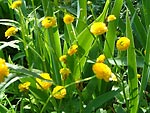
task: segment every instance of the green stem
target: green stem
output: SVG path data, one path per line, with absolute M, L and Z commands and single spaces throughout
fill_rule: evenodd
M 26 28 L 26 23 L 24 21 L 24 17 L 22 12 L 20 8 L 18 9 L 20 18 L 20 24 L 22 36 L 23 41 L 24 49 L 26 55 L 26 59 L 28 63 L 29 69 L 31 66 L 29 56 L 28 50 L 28 46 L 26 40 L 26 36 L 28 36 L 28 33 L 26 33 L 27 29 Z
M 8 98 L 7 97 L 6 95 L 5 97 L 6 99 L 11 108 L 12 113 L 16 113 L 15 112 Z
M 127 113 L 129 113 L 130 109 L 129 105 L 129 101 L 127 100 L 125 88 L 124 81 L 122 79 L 121 81 L 123 89 L 123 95 L 126 103 Z

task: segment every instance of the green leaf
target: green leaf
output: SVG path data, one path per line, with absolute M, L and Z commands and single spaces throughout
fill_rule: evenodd
M 81 33 L 82 31 L 86 26 L 86 20 L 87 22 L 86 18 L 87 20 L 87 0 L 81 0 L 77 1 L 78 3 L 77 17 L 78 18 L 77 23 L 77 28 L 76 26 L 77 33 Z
M 1 104 L 0 105 L 0 113 L 8 113 L 8 109 L 4 106 Z
M 150 0 L 142 0 L 143 11 L 144 15 L 145 23 L 147 30 L 148 30 L 150 23 L 150 18 L 149 20 L 150 16 L 150 10 L 149 3 L 150 5 Z
M 146 43 L 147 41 L 146 46 L 146 54 L 144 60 L 144 66 L 142 74 L 142 78 L 140 90 L 140 101 L 143 97 L 143 93 L 146 88 L 150 74 L 149 71 L 149 64 L 148 64 L 150 57 L 149 50 L 150 52 L 150 26 L 149 28 L 147 38 L 147 39 Z
M 134 44 L 133 34 L 132 33 L 131 24 L 128 16 L 128 12 L 127 11 L 126 20 L 126 35 L 130 40 L 130 45 L 127 51 L 127 58 L 128 70 L 128 74 L 129 88 L 129 92 L 130 96 L 129 96 L 130 98 L 129 103 L 130 111 L 127 112 L 133 113 L 137 113 L 138 109 L 139 98 L 138 95 L 138 84 L 137 71 L 136 56 Z
M 136 12 L 131 0 L 126 0 L 127 6 L 129 9 L 131 13 L 131 15 L 134 15 L 135 13 L 134 21 L 133 21 L 136 31 L 136 35 L 139 36 L 140 40 L 139 42 L 141 42 L 141 44 L 144 48 L 146 44 L 146 39 L 147 35 L 146 34 L 146 30 L 141 21 L 137 13 Z
M 113 99 L 115 95 L 116 95 L 121 91 L 119 90 L 115 91 L 110 91 L 104 94 L 99 96 L 95 99 L 90 102 L 86 107 L 83 112 L 84 113 L 91 113 L 91 112 L 96 110 L 98 108 L 103 104 L 110 100 L 111 99 Z
M 16 21 L 7 19 L 0 19 L 0 24 L 3 25 L 10 26 L 14 26 L 15 28 L 15 26 L 19 28 L 20 24 Z

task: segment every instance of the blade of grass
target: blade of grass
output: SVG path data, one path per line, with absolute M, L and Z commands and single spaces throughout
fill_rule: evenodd
M 150 23 L 150 18 L 149 20 L 150 16 L 150 10 L 149 3 L 150 5 L 150 0 L 142 0 L 143 11 L 144 15 L 145 23 L 147 30 L 148 30 Z
M 119 90 L 115 91 L 110 91 L 104 94 L 99 96 L 95 99 L 90 102 L 86 107 L 83 112 L 84 113 L 92 113 L 93 112 L 103 104 L 110 100 L 111 99 L 113 99 L 115 95 L 116 95 L 121 91 Z
M 78 6 L 77 15 L 78 20 L 77 23 L 77 28 L 76 26 L 77 33 L 81 33 L 84 28 L 87 26 L 85 25 L 86 23 L 85 24 L 87 17 L 87 0 L 78 0 L 78 4 L 77 8 Z
M 144 99 L 143 98 L 143 95 L 144 91 L 146 88 L 149 77 L 149 64 L 148 64 L 150 56 L 149 52 L 150 50 L 150 26 L 149 28 L 147 38 L 147 39 L 146 43 L 147 41 L 146 46 L 146 54 L 144 60 L 144 66 L 142 74 L 142 78 L 140 90 L 140 94 L 139 97 L 140 95 L 140 100 Z
M 136 55 L 134 47 L 134 41 L 132 32 L 131 25 L 128 14 L 128 10 L 126 16 L 126 35 L 130 40 L 130 47 L 128 48 L 127 55 L 128 71 L 128 75 L 129 87 L 130 99 L 129 101 L 130 111 L 127 112 L 133 113 L 137 113 L 139 100 L 138 91 L 138 85 L 137 72 L 136 59 Z
M 127 6 L 131 13 L 131 15 L 134 15 L 134 13 L 135 13 L 134 22 L 133 20 L 133 22 L 136 30 L 136 34 L 139 36 L 140 40 L 142 46 L 145 47 L 146 43 L 146 37 L 147 37 L 145 28 L 144 27 L 140 20 L 140 19 L 137 13 L 136 14 L 135 11 L 136 12 L 134 7 L 131 1 L 132 0 L 126 0 Z
M 106 38 L 108 42 L 107 44 L 105 41 L 104 50 L 105 56 L 108 58 L 112 57 L 114 53 L 114 46 L 115 48 L 114 44 L 115 46 L 116 32 L 115 34 L 117 27 L 119 18 L 120 12 L 121 9 L 123 4 L 123 0 L 115 0 L 115 1 L 111 14 L 116 16 L 117 19 L 113 21 L 108 23 L 108 32 L 106 34 Z

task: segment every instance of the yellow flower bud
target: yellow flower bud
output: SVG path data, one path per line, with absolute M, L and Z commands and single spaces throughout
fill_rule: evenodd
M 64 86 L 57 86 L 53 89 L 52 94 L 56 99 L 60 99 L 64 98 L 66 94 L 66 90 Z
M 36 78 L 37 84 L 36 84 L 38 89 L 44 88 L 42 89 L 47 90 L 50 86 L 51 88 L 52 83 L 47 81 L 41 80 L 43 79 Z M 44 73 L 40 74 L 41 77 L 46 80 L 53 80 L 49 77 L 51 76 L 47 73 Z
M 48 17 L 50 16 L 46 17 L 42 20 L 42 26 L 45 26 L 43 27 L 48 28 L 54 26 L 56 23 L 56 19 L 53 17 Z
M 63 55 L 59 57 L 59 61 L 66 63 L 67 57 L 67 55 Z
M 22 1 L 21 0 L 17 0 L 13 2 L 11 6 L 12 9 L 14 9 L 21 6 L 22 5 Z
M 9 70 L 6 64 L 4 59 L 0 58 L 0 83 L 4 81 L 4 78 L 8 76 L 9 74 Z
M 63 19 L 63 20 L 65 24 L 69 24 L 73 22 L 74 20 L 74 16 L 73 16 L 69 14 L 65 14 L 64 18 Z
M 137 74 L 137 78 L 141 78 L 141 75 L 139 74 Z
M 61 68 L 60 71 L 61 76 L 62 74 L 62 79 L 64 80 L 68 77 L 71 72 L 69 68 Z
M 122 37 L 118 40 L 117 41 L 116 46 L 118 50 L 123 51 L 127 50 L 130 45 L 130 40 L 126 37 Z
M 18 87 L 20 92 L 25 92 L 29 90 L 29 87 L 31 83 L 30 82 L 26 82 L 22 84 L 18 84 L 20 85 Z
M 11 27 L 7 29 L 5 33 L 5 37 L 9 37 L 8 38 L 11 36 L 15 35 L 18 30 L 18 29 L 14 27 Z
M 115 15 L 109 15 L 107 18 L 108 23 L 109 22 L 115 20 L 116 20 L 116 19 Z
M 108 30 L 105 23 L 101 22 L 97 22 L 93 23 L 93 24 L 90 29 L 90 32 L 94 34 L 95 35 L 99 35 L 103 34 L 108 31 Z
M 104 63 L 105 59 L 105 55 L 103 54 L 102 54 L 97 58 L 96 62 L 99 63 Z
M 70 56 L 71 56 L 77 52 L 78 46 L 79 45 L 74 44 L 76 45 L 73 45 L 69 48 L 68 53 Z

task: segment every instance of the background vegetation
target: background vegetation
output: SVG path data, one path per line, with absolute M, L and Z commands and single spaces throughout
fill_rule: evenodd
M 85 0 L 22 0 L 21 6 L 14 9 L 10 8 L 14 0 L 0 0 L 0 31 L 1 35 L 0 40 L 0 57 L 4 58 L 9 69 L 9 75 L 6 77 L 4 82 L 0 83 L 0 112 L 3 113 L 52 113 L 60 112 L 71 113 L 146 113 L 150 113 L 150 91 L 148 87 L 150 86 L 149 73 L 149 62 L 150 40 L 150 31 L 149 27 L 150 23 L 150 14 L 149 0 L 93 0 L 89 1 Z M 110 67 L 112 72 L 116 75 L 118 81 L 112 81 L 106 82 L 102 79 L 96 78 L 93 72 L 92 67 L 96 60 L 100 54 L 104 54 L 106 58 L 105 63 Z M 94 22 L 105 22 L 108 29 L 107 32 L 101 35 L 95 35 L 90 32 L 90 29 Z M 119 37 L 125 37 L 123 36 L 130 38 L 130 47 L 125 51 L 119 51 L 116 47 L 116 42 Z M 60 99 L 56 99 L 52 93 L 53 90 L 57 85 L 64 86 L 67 92 L 64 98 Z M 47 16 L 56 17 L 56 25 L 47 29 L 42 26 L 41 21 Z M 36 78 L 39 78 L 49 83 L 52 83 L 52 86 L 46 90 L 40 89 L 37 88 L 37 83 Z M 4 36 L 6 31 L 11 26 L 17 27 L 18 31 L 16 34 L 8 38 Z M 67 24 L 64 23 L 63 18 L 66 13 L 73 15 L 75 19 L 74 19 L 73 23 Z M 67 68 L 71 70 L 69 75 L 64 81 L 60 72 L 60 68 Z M 18 86 L 28 81 L 31 83 L 27 91 L 20 92 Z M 69 49 L 73 44 L 77 44 L 78 48 L 77 52 L 71 56 L 67 53 Z M 39 75 L 42 73 L 48 73 L 53 80 L 46 80 Z M 107 17 L 114 14 L 117 19 L 111 22 L 107 22 Z M 67 55 L 67 63 L 63 63 L 58 59 L 63 55 Z M 138 73 L 142 76 L 140 78 L 136 77 Z

